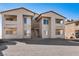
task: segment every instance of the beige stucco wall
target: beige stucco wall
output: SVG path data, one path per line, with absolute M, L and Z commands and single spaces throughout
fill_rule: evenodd
M 49 32 L 49 25 L 43 24 L 44 19 L 45 19 L 47 18 L 42 18 L 41 23 L 42 21 L 42 38 L 49 38 L 49 35 L 45 33 L 45 31 Z M 49 20 L 49 19 L 48 18 L 48 20 Z
M 42 20 L 39 20 L 38 24 L 39 22 L 39 32 L 41 39 L 42 37 Z
M 71 24 L 66 24 L 65 27 L 65 39 L 70 39 L 70 37 L 73 37 L 75 39 L 76 38 L 75 35 L 75 26 L 76 28 L 75 23 L 69 23 Z
M 50 38 L 64 38 L 65 37 L 64 33 L 63 35 L 57 35 L 55 34 L 56 30 L 56 29 L 60 28 L 58 29 L 63 29 L 64 32 L 64 23 L 62 24 L 56 24 L 55 19 L 63 19 L 63 23 L 65 19 L 65 18 L 58 15 L 54 13 L 50 13 L 52 12 L 48 13 L 42 14 L 42 17 L 50 17 L 51 18 L 50 21 L 50 26 L 49 24 L 50 30 L 49 29 L 50 33 L 49 39 Z M 49 28 L 45 28 L 47 27 L 42 24 L 43 28 L 42 26 L 42 31 L 43 29 L 47 29 Z M 41 35 L 44 37 L 45 37 L 47 36 Z M 42 20 L 42 19 L 41 18 L 41 20 Z
M 28 21 L 27 19 L 27 24 L 24 24 L 24 30 L 30 33 L 29 35 L 24 35 L 24 38 L 31 38 L 31 17 L 27 17 Z
M 3 39 L 7 39 L 11 38 L 9 39 L 16 38 L 24 38 L 23 34 L 24 36 L 24 28 L 23 24 L 24 26 L 23 19 L 23 15 L 27 15 L 34 16 L 34 14 L 33 13 L 28 11 L 24 9 L 19 9 L 17 10 L 10 11 L 3 13 L 2 14 L 2 37 Z M 16 28 L 17 26 L 17 34 L 15 35 L 6 35 L 4 29 L 5 25 L 3 24 L 7 23 L 5 21 L 4 15 L 16 15 L 17 17 L 17 22 L 15 23 L 14 21 Z M 29 29 L 28 27 L 27 30 L 31 30 L 31 28 Z M 31 20 L 31 19 L 30 18 L 30 20 Z M 30 25 L 31 25 L 31 24 L 30 23 Z

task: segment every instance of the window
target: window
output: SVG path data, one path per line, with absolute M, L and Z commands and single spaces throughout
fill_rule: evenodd
M 64 30 L 62 29 L 56 29 L 56 35 L 63 35 L 64 34 Z
M 56 35 L 60 35 L 60 30 L 58 29 L 56 29 Z
M 27 30 L 27 36 L 30 36 L 30 32 L 31 31 Z
M 24 35 L 29 36 L 30 36 L 30 31 L 29 30 L 25 30 L 24 33 Z
M 79 38 L 79 30 L 75 30 L 75 34 L 76 38 Z
M 16 34 L 16 28 L 5 28 L 6 34 Z
M 63 21 L 60 21 L 61 24 L 63 24 Z
M 74 24 L 77 26 L 79 26 L 79 23 Z
M 47 35 L 48 35 L 48 31 L 46 30 L 44 30 L 44 34 Z
M 63 20 L 61 19 L 56 19 L 56 23 L 61 24 L 63 23 Z
M 24 22 L 26 25 L 27 21 L 27 18 L 24 18 Z
M 48 20 L 46 19 L 44 19 L 43 24 L 48 24 Z
M 31 19 L 29 18 L 28 17 L 27 24 L 31 24 Z
M 10 30 L 5 32 L 7 33 L 5 34 L 14 34 L 14 32 Z
M 12 18 L 6 18 L 7 21 L 14 21 L 14 19 Z

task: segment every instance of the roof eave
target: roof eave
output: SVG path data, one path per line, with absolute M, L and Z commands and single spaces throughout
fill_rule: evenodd
M 61 15 L 56 12 L 52 11 L 47 11 L 49 12 L 40 13 L 43 14 L 51 12 L 56 14 L 60 16 L 65 18 L 66 20 L 67 18 Z
M 28 11 L 33 13 L 34 14 L 39 14 L 37 13 L 36 13 L 30 10 L 23 7 L 19 7 L 21 8 L 17 8 L 4 11 L 0 12 L 1 14 L 6 12 L 16 10 L 20 9 L 24 9 Z

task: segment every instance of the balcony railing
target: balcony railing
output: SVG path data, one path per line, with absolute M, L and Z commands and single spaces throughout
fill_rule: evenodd
M 56 24 L 56 28 L 60 29 L 64 29 L 64 24 Z
M 5 21 L 5 24 L 17 24 L 17 21 Z

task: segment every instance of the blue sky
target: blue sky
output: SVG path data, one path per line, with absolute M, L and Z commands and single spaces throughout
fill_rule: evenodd
M 2 4 L 4 3 L 0 4 L 0 11 L 7 10 L 7 9 L 11 9 L 20 7 L 24 7 L 33 11 L 37 13 L 40 13 L 45 12 L 51 10 L 57 12 L 62 15 L 63 15 L 69 19 L 79 19 L 79 4 L 75 3 L 29 3 L 31 4 L 27 3 L 23 4 L 25 3 L 21 4 L 23 3 L 15 3 L 17 4 L 9 3 L 4 4 L 6 3 Z
M 0 11 L 2 11 L 15 8 L 24 7 L 28 9 L 34 11 L 32 12 L 40 13 L 52 10 L 53 11 L 54 11 L 68 18 L 69 19 L 75 19 L 73 20 L 79 19 L 79 4 L 77 3 L 1 3 L 0 6 Z M 0 19 L 0 21 L 0 31 L 1 29 L 1 25 L 2 23 Z M 1 20 L 1 16 L 0 18 Z

